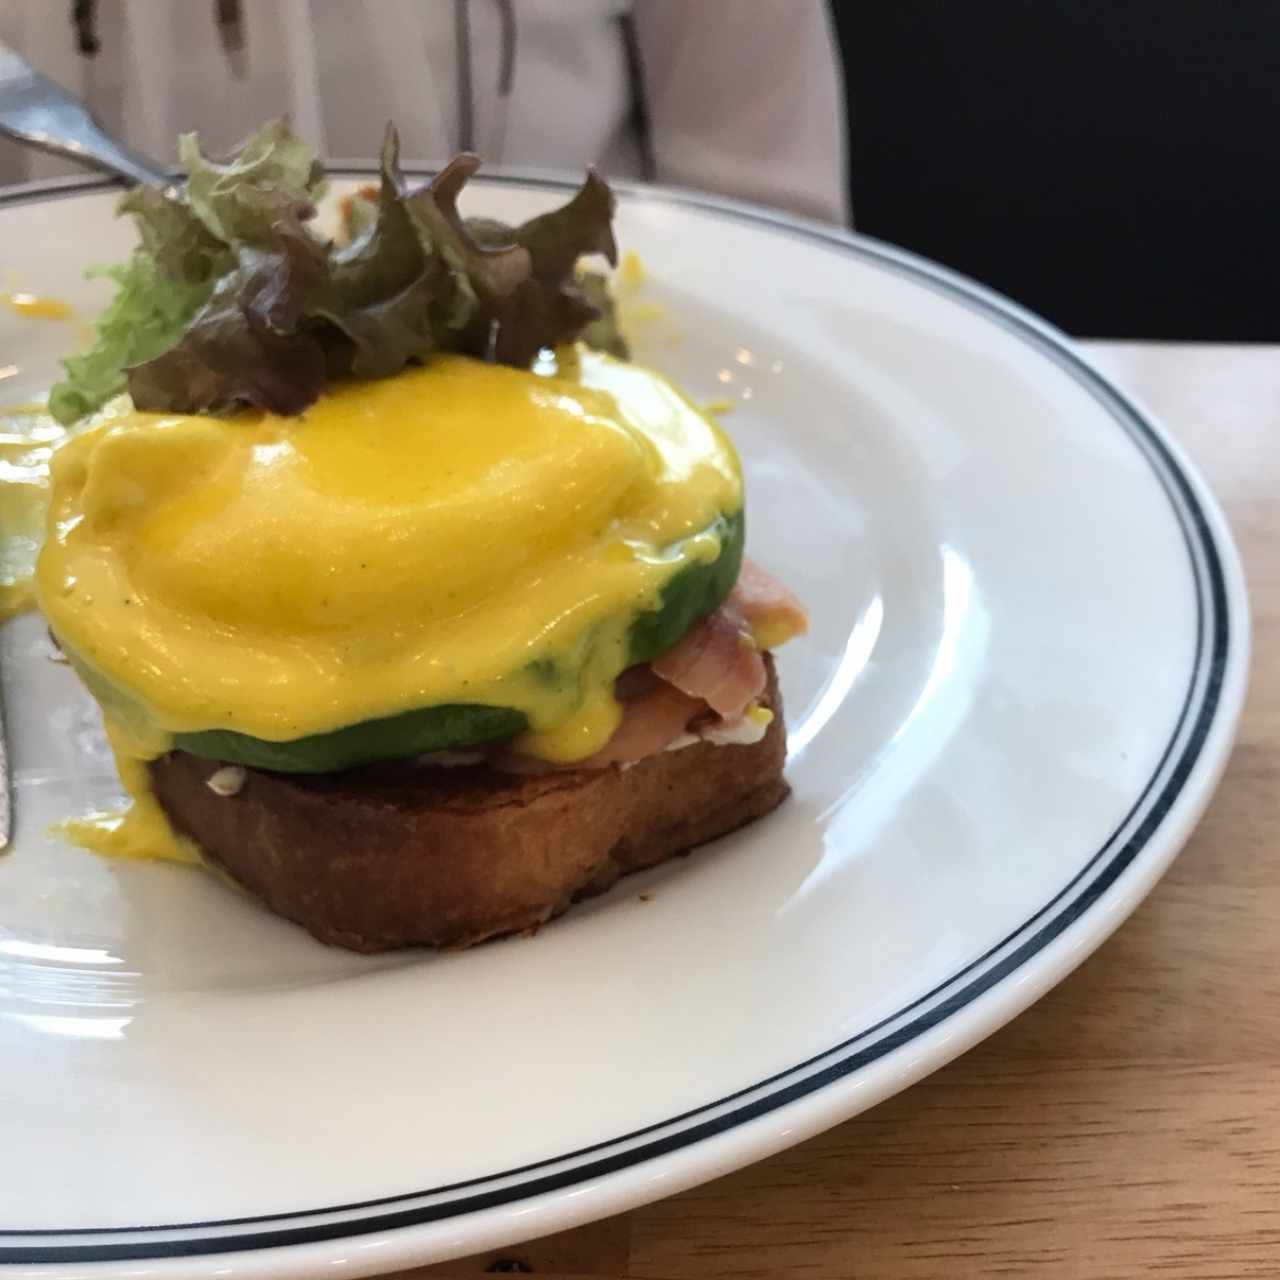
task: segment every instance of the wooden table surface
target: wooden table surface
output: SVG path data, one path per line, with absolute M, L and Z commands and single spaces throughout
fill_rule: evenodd
M 543 1276 L 691 1280 L 695 1277 L 1111 1277 L 1280 1278 L 1280 348 L 1107 343 L 1087 346 L 1121 384 L 1139 394 L 1187 448 L 1224 504 L 1245 559 L 1254 613 L 1254 665 L 1243 725 L 1228 771 L 1204 821 L 1165 879 L 1121 930 L 1054 992 L 978 1048 L 896 1098 L 814 1140 L 716 1182 L 610 1220 L 489 1255 L 399 1274 L 398 1280 L 524 1270 Z

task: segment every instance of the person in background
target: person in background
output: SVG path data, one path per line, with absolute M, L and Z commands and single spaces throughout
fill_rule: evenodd
M 331 159 L 371 157 L 388 118 L 398 123 L 406 162 L 434 168 L 456 150 L 476 150 L 489 164 L 564 169 L 595 163 L 610 177 L 636 177 L 741 197 L 840 223 L 848 223 L 844 99 L 833 29 L 825 0 L 345 0 L 7 0 L 0 7 L 0 42 L 19 50 L 35 67 L 86 100 L 105 127 L 159 160 L 173 162 L 177 133 L 198 130 L 208 151 L 224 151 L 268 117 L 288 113 L 296 130 Z M 0 184 L 74 172 L 74 166 L 0 140 Z

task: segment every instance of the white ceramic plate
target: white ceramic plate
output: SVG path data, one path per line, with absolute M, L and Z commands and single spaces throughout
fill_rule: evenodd
M 112 865 L 47 838 L 47 823 L 107 800 L 116 789 L 94 710 L 67 670 L 46 661 L 39 620 L 25 617 L 3 631 L 3 673 L 16 775 L 17 842 L 0 869 L 0 1259 L 61 1275 L 359 1275 L 532 1237 L 664 1196 L 796 1142 L 885 1098 L 974 1044 L 1055 984 L 1122 922 L 1167 866 L 1204 807 L 1230 746 L 1245 683 L 1248 620 L 1241 571 L 1221 515 L 1195 473 L 1155 425 L 1046 325 L 984 290 L 913 257 L 815 225 L 684 194 L 625 190 L 617 223 L 622 243 L 642 253 L 662 315 L 643 326 L 638 356 L 671 372 L 697 397 L 735 400 L 729 424 L 747 461 L 751 552 L 790 583 L 812 607 L 813 634 L 782 652 L 795 796 L 775 817 L 582 906 L 536 936 L 457 954 L 366 959 L 325 948 L 210 877 L 166 865 Z M 81 282 L 84 265 L 123 256 L 131 239 L 101 188 L 84 184 L 26 192 L 0 206 L 8 286 L 54 294 L 92 312 L 104 286 Z M 6 400 L 47 384 L 71 328 L 0 315 Z M 477 186 L 474 204 L 507 219 L 547 206 L 555 182 L 514 178 Z

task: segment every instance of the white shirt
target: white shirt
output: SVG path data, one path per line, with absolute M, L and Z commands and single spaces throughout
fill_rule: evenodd
M 515 72 L 508 97 L 497 92 L 504 46 L 499 0 L 466 0 L 472 86 L 472 145 L 488 162 L 575 171 L 591 161 L 615 176 L 641 176 L 643 167 L 621 19 L 630 13 L 639 51 L 656 180 L 788 207 L 810 215 L 847 223 L 844 102 L 833 32 L 824 0 L 511 0 Z M 297 131 L 331 159 L 374 156 L 387 118 L 396 120 L 406 160 L 434 167 L 467 142 L 458 89 L 458 7 L 453 0 L 243 0 L 243 52 L 228 54 L 218 36 L 212 0 L 101 0 L 97 22 L 100 52 L 88 59 L 76 50 L 69 0 L 6 0 L 0 7 L 0 41 L 17 49 L 39 69 L 87 101 L 104 125 L 159 161 L 172 162 L 177 133 L 196 129 L 210 152 L 224 151 L 268 117 L 288 113 Z M 0 141 L 0 184 L 76 171 L 74 165 Z

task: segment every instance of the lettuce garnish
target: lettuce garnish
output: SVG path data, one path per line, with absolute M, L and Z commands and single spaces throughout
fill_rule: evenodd
M 524 367 L 543 349 L 571 340 L 587 330 L 616 345 L 607 295 L 597 278 L 575 273 L 579 257 L 595 253 L 615 262 L 612 192 L 594 171 L 567 205 L 517 226 L 460 216 L 457 197 L 481 162 L 471 154 L 457 155 L 428 185 L 412 186 L 399 168 L 397 132 L 389 126 L 382 150 L 379 188 L 351 202 L 346 220 L 354 235 L 342 245 L 319 238 L 311 223 L 323 185 L 323 174 L 311 150 L 279 120 L 256 132 L 223 163 L 206 158 L 193 134 L 181 138 L 180 155 L 189 178 L 178 196 L 151 189 L 130 191 L 117 208 L 135 218 L 140 241 L 128 263 L 104 270 L 118 289 L 99 321 L 94 348 L 64 361 L 67 375 L 50 393 L 50 410 L 64 422 L 75 421 L 126 389 L 140 410 L 220 413 L 246 404 L 286 415 L 302 412 L 334 377 L 380 378 L 444 350 Z

